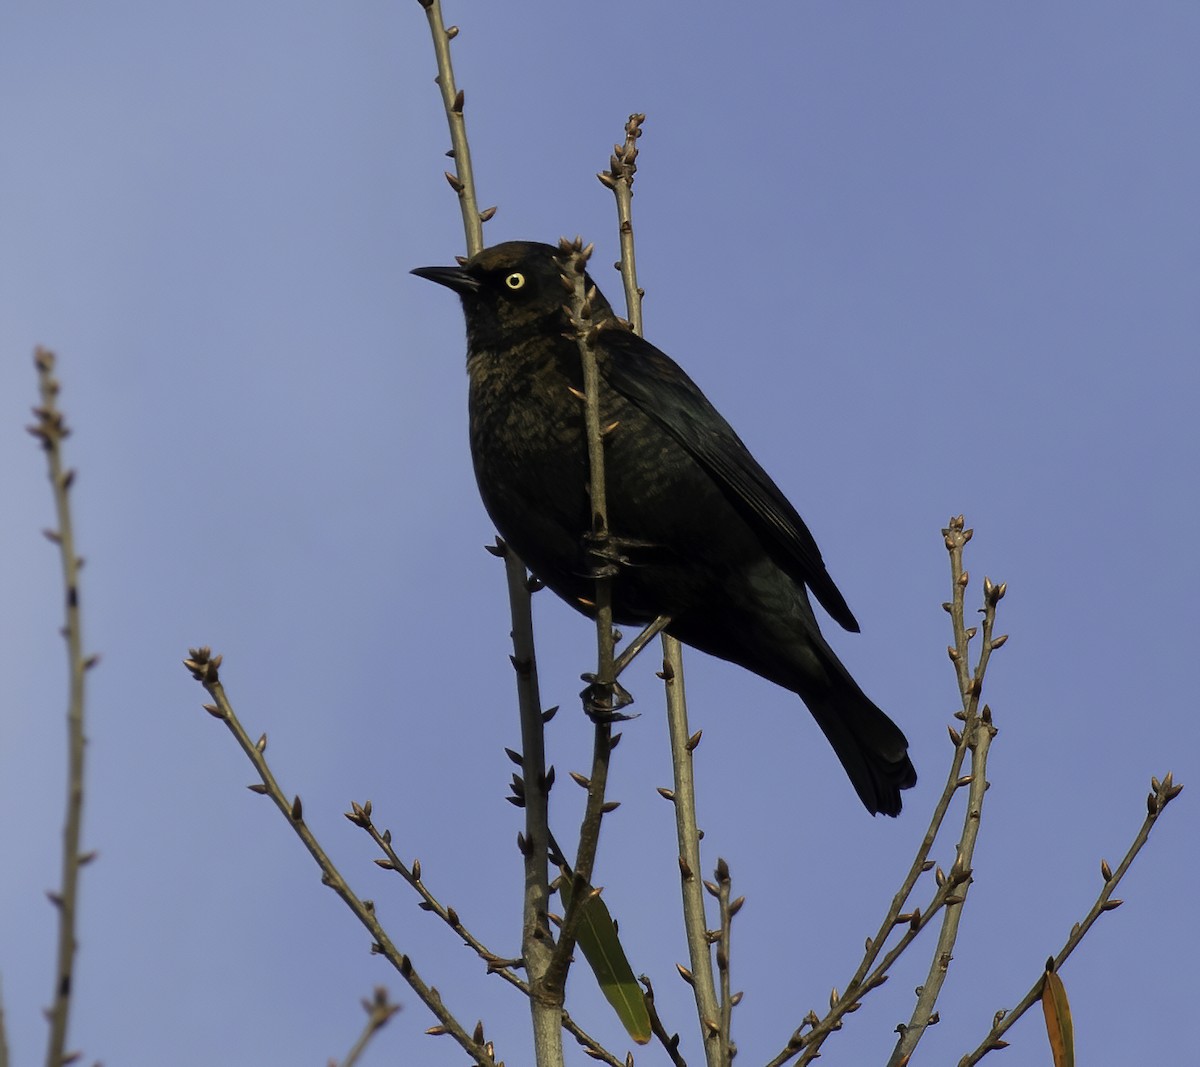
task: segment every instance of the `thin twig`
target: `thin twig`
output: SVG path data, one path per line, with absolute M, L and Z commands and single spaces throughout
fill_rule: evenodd
M 683 917 L 689 952 L 690 970 L 679 969 L 692 988 L 708 1067 L 715 1067 L 722 1062 L 718 1024 L 719 1012 L 702 888 L 696 872 L 701 870 L 692 758 L 699 734 L 693 739 L 689 733 L 681 645 L 675 638 L 662 634 L 664 688 L 673 767 L 673 789 L 664 793 L 674 805 L 679 853 Z M 644 295 L 637 278 L 632 208 L 633 183 L 636 172 L 637 145 L 645 114 L 631 114 L 626 124 L 624 145 L 615 145 L 609 170 L 596 176 L 613 193 L 617 212 L 621 254 L 619 264 L 626 300 L 626 316 L 635 334 L 643 335 L 642 299 Z M 670 620 L 661 617 L 652 625 L 669 625 Z M 631 648 L 624 653 L 631 658 L 637 652 Z
M 59 546 L 64 589 L 65 620 L 62 632 L 67 644 L 69 687 L 67 715 L 68 753 L 66 809 L 62 851 L 60 890 L 49 897 L 58 910 L 58 939 L 53 1000 L 48 1012 L 50 1027 L 46 1059 L 47 1067 L 57 1067 L 78 1055 L 66 1052 L 74 960 L 77 948 L 76 925 L 80 868 L 93 857 L 80 854 L 86 736 L 84 730 L 85 675 L 99 657 L 84 657 L 81 625 L 79 575 L 82 560 L 77 556 L 68 494 L 75 474 L 63 466 L 62 443 L 70 432 L 56 403 L 61 386 L 54 375 L 55 355 L 40 346 L 35 353 L 41 403 L 33 410 L 38 422 L 27 429 L 39 440 L 46 454 L 57 517 L 57 530 L 46 530 L 46 537 Z
M 610 1067 L 628 1067 L 628 1064 L 623 1062 L 610 1052 L 595 1038 L 591 1036 L 576 1023 L 565 1009 L 561 1013 L 562 1029 L 575 1038 L 580 1047 L 584 1049 L 590 1059 L 596 1062 L 606 1064 Z
M 712 950 L 708 940 L 704 896 L 699 875 L 700 866 L 699 833 L 696 816 L 693 753 L 701 737 L 700 731 L 689 737 L 681 649 L 675 639 L 664 639 L 664 678 L 674 786 L 669 795 L 675 814 L 684 925 L 689 954 L 690 970 L 681 973 L 692 988 L 708 1067 L 718 1067 L 722 1062 L 718 1026 L 719 1010 L 712 964 Z
M 952 519 L 943 533 L 950 560 L 953 592 L 951 612 L 955 643 L 951 657 L 954 663 L 963 701 L 964 741 L 972 750 L 972 763 L 967 804 L 962 833 L 956 848 L 955 868 L 970 870 L 981 821 L 985 792 L 988 787 L 986 776 L 987 757 L 996 732 L 989 707 L 985 705 L 980 714 L 979 703 L 988 662 L 994 646 L 993 639 L 996 608 L 1006 591 L 1006 585 L 984 578 L 983 633 L 978 661 L 973 672 L 969 669 L 967 648 L 978 632 L 965 626 L 963 602 L 969 577 L 963 566 L 963 551 L 973 534 L 961 516 Z M 955 899 L 948 903 L 930 967 L 908 1024 L 900 1028 L 900 1035 L 889 1061 L 889 1067 L 898 1067 L 909 1062 L 913 1051 L 929 1025 L 936 1020 L 934 1008 L 948 972 L 971 879 L 963 880 Z
M 651 641 L 656 636 L 672 622 L 669 616 L 660 615 L 644 628 L 616 657 L 614 661 L 614 677 L 619 677 L 623 672 Z
M 497 539 L 496 552 L 505 562 L 512 623 L 513 663 L 516 672 L 522 737 L 522 795 L 526 828 L 517 840 L 524 859 L 525 881 L 522 924 L 522 948 L 531 990 L 530 1005 L 536 1063 L 541 1067 L 559 1067 L 563 1062 L 561 1027 L 568 1025 L 561 990 L 549 991 L 545 982 L 553 957 L 554 940 L 548 924 L 549 879 L 547 858 L 548 822 L 548 785 L 544 752 L 544 720 L 539 692 L 531 615 L 531 585 L 525 566 L 514 552 Z M 439 0 L 419 0 L 428 18 L 438 69 L 436 81 L 440 89 L 451 139 L 455 173 L 445 175 L 459 198 L 468 257 L 483 249 L 482 224 L 495 214 L 495 207 L 479 211 L 464 114 L 465 93 L 457 88 L 450 55 L 450 42 L 458 33 L 457 27 L 445 28 Z
M 741 908 L 744 897 L 731 902 L 731 877 L 727 862 L 719 857 L 715 872 L 716 883 L 705 883 L 707 889 L 718 898 L 720 924 L 716 946 L 716 957 L 720 986 L 720 1005 L 719 1034 L 725 1063 L 730 1064 L 736 1054 L 736 1047 L 731 1038 L 732 1009 L 735 1005 L 735 998 L 731 989 L 730 971 L 731 929 L 732 917 Z
M 459 199 L 466 239 L 468 256 L 473 256 L 483 248 L 482 223 L 493 216 L 495 207 L 481 214 L 478 207 L 464 116 L 465 93 L 456 86 L 450 54 L 449 42 L 459 33 L 457 27 L 445 28 L 439 0 L 418 0 L 425 12 L 429 25 L 439 73 L 435 80 L 440 89 L 450 134 L 452 147 L 450 153 L 455 165 L 455 173 L 446 172 L 446 178 Z
M 905 913 L 904 909 L 920 876 L 934 867 L 928 856 L 954 796 L 958 790 L 961 764 L 967 750 L 964 743 L 956 747 L 945 787 L 936 805 L 928 827 L 911 866 L 895 895 L 875 935 L 867 939 L 863 956 L 836 1007 L 820 1021 L 813 1012 L 794 1032 L 787 1046 L 769 1062 L 768 1067 L 780 1067 L 801 1050 L 808 1047 L 819 1048 L 825 1037 L 839 1026 L 843 1016 L 853 1010 L 865 994 L 877 986 L 868 982 L 868 974 L 886 974 L 886 967 L 876 967 L 891 932 L 899 926 L 909 924 L 920 912 Z M 918 932 L 910 928 L 911 935 L 900 942 L 906 946 Z M 801 1037 L 805 1024 L 813 1028 Z
M 368 1018 L 361 1034 L 339 1066 L 334 1064 L 330 1067 L 353 1067 L 373 1037 L 402 1007 L 389 1002 L 387 988 L 378 985 L 374 991 L 371 999 L 363 998 L 362 1005 L 367 1014 Z
M 385 957 L 440 1023 L 426 1032 L 433 1034 L 449 1034 L 480 1067 L 496 1067 L 490 1045 L 469 1035 L 444 1004 L 436 988 L 427 985 L 417 973 L 409 957 L 396 948 L 376 918 L 373 903 L 362 900 L 355 894 L 319 843 L 304 820 L 300 797 L 288 799 L 278 784 L 265 758 L 266 736 L 253 743 L 238 719 L 219 679 L 220 655 L 214 656 L 208 648 L 191 649 L 184 665 L 202 685 L 214 702 L 204 706 L 210 714 L 223 721 L 255 768 L 261 780 L 250 787 L 252 791 L 269 797 L 284 816 L 321 870 L 322 882 L 332 888 L 351 910 L 373 937 L 372 951 Z
M 1151 779 L 1151 791 L 1147 798 L 1147 814 L 1129 849 L 1115 871 L 1102 861 L 1101 869 L 1104 880 L 1102 891 L 1083 920 L 1074 924 L 1064 945 L 1052 959 L 1053 964 L 1049 969 L 1056 973 L 1079 945 L 1101 914 L 1114 909 L 1123 902 L 1112 895 L 1146 842 L 1155 823 L 1167 804 L 1179 794 L 1184 786 L 1174 783 L 1172 774 L 1168 772 L 1161 782 L 1155 777 Z M 1041 996 L 1046 968 L 1044 967 L 1023 999 L 1013 1009 L 996 1013 L 994 1026 L 978 1047 L 959 1061 L 958 1067 L 971 1067 L 991 1051 L 1006 1047 L 1003 1035 Z
M 363 805 L 351 801 L 351 810 L 345 813 L 346 818 L 366 832 L 387 858 L 375 861 L 377 865 L 400 875 L 422 898 L 419 907 L 438 916 L 474 951 L 487 966 L 489 973 L 496 973 L 528 996 L 529 985 L 517 975 L 512 968 L 522 966 L 523 960 L 503 957 L 488 948 L 464 925 L 456 909 L 441 903 L 433 894 L 423 880 L 423 872 L 419 860 L 414 860 L 411 867 L 404 862 L 392 845 L 390 831 L 379 829 L 372 820 L 372 804 L 369 799 Z
M 9 1067 L 9 1056 L 2 995 L 0 995 L 0 1067 Z
M 820 1047 L 829 1034 L 841 1028 L 844 1017 L 858 1009 L 866 995 L 886 982 L 891 968 L 917 937 L 955 896 L 959 886 L 970 875 L 969 871 L 954 866 L 939 884 L 926 908 L 896 915 L 893 926 L 904 930 L 903 934 L 882 957 L 875 953 L 878 963 L 858 982 L 841 993 L 835 988 L 830 995 L 830 1009 L 822 1019 L 811 1010 L 793 1034 L 784 1050 L 769 1062 L 768 1067 L 778 1067 L 802 1052 L 797 1065 L 808 1065 L 821 1056 Z M 811 1027 L 806 1034 L 804 1026 Z
M 612 614 L 612 581 L 616 566 L 606 558 L 609 535 L 603 432 L 601 428 L 599 368 L 592 342 L 596 328 L 593 316 L 592 294 L 587 291 L 586 264 L 593 250 L 591 244 L 584 248 L 581 238 L 572 242 L 564 240 L 560 243 L 564 284 L 569 286 L 570 324 L 574 331 L 581 358 L 585 400 L 585 428 L 589 469 L 588 490 L 591 509 L 591 525 L 590 538 L 596 563 L 596 592 L 595 605 L 598 663 L 595 681 L 596 697 L 607 700 L 611 711 L 612 687 L 615 680 Z
M 522 803 L 525 814 L 525 830 L 518 842 L 523 857 L 525 882 L 522 927 L 522 951 L 530 985 L 539 995 L 529 998 L 537 1064 L 541 1067 L 556 1067 L 564 1061 L 560 1028 L 565 1017 L 564 1003 L 557 995 L 545 996 L 545 980 L 553 958 L 554 939 L 548 919 L 550 893 L 548 867 L 549 818 L 548 813 L 549 782 L 545 760 L 544 730 L 549 714 L 542 711 L 532 624 L 530 583 L 524 564 L 499 538 L 496 545 L 503 550 L 509 596 L 513 647 L 512 662 L 516 677 L 522 740 Z
M 635 251 L 632 218 L 632 185 L 637 170 L 636 161 L 638 154 L 637 142 L 641 135 L 641 125 L 645 122 L 646 114 L 631 114 L 626 124 L 624 145 L 615 145 L 610 161 L 610 169 L 597 175 L 598 179 L 614 193 L 617 208 L 621 256 L 619 267 L 621 271 L 626 298 L 627 318 L 634 332 L 640 336 L 644 333 L 641 306 L 644 293 L 637 284 Z
M 679 1051 L 679 1035 L 668 1033 L 656 1009 L 653 985 L 648 977 L 641 975 L 640 980 L 645 987 L 645 1002 L 650 1019 L 652 1032 L 659 1041 L 674 1067 L 687 1067 L 687 1063 Z
M 586 263 L 592 249 L 577 238 L 572 242 L 564 239 L 560 245 L 564 284 L 569 286 L 570 321 L 579 348 L 583 371 L 589 468 L 589 494 L 592 516 L 591 545 L 595 561 L 597 656 L 597 669 L 584 697 L 595 723 L 592 769 L 587 781 L 587 798 L 573 873 L 574 886 L 546 978 L 547 990 L 556 996 L 564 987 L 575 943 L 575 931 L 591 880 L 604 810 L 609 761 L 612 747 L 611 728 L 615 685 L 612 613 L 612 579 L 616 568 L 606 558 L 609 539 L 604 469 L 604 448 L 599 409 L 599 374 L 591 342 L 594 328 L 592 297 L 587 290 Z
M 949 729 L 955 748 L 945 784 L 915 856 L 874 937 L 867 939 L 862 960 L 841 994 L 833 999 L 828 1013 L 819 1019 L 812 1011 L 793 1032 L 786 1046 L 769 1062 L 768 1067 L 779 1067 L 803 1051 L 799 1064 L 811 1063 L 830 1034 L 839 1029 L 845 1016 L 856 1010 L 867 993 L 885 983 L 891 966 L 944 906 L 959 899 L 959 889 L 970 878 L 970 869 L 960 850 L 948 876 L 938 872 L 938 887 L 927 908 L 904 912 L 919 877 L 935 867 L 929 856 L 956 793 L 975 779 L 961 774 L 966 754 L 975 743 L 973 731 Z M 956 643 L 953 649 L 963 648 L 963 664 L 968 640 L 963 607 L 965 591 L 962 550 L 971 537 L 971 531 L 963 529 L 963 519 L 958 516 L 943 533 L 944 542 L 951 555 L 953 602 L 943 605 L 951 615 Z M 979 692 L 966 666 L 957 673 L 963 706 L 956 717 L 975 716 Z M 906 929 L 900 940 L 884 953 L 892 931 L 902 926 Z M 982 656 L 978 676 L 980 690 L 987 659 Z M 998 639 L 987 647 L 999 647 L 1004 639 Z M 985 601 L 989 595 L 990 583 L 985 583 Z M 982 790 L 984 774 L 977 777 Z M 968 811 L 974 810 L 969 800 Z

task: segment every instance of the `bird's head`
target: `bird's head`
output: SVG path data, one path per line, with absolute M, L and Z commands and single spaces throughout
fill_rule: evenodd
M 558 261 L 563 254 L 554 246 L 535 242 L 513 241 L 486 248 L 459 266 L 415 268 L 412 273 L 454 290 L 461 297 L 470 340 L 474 343 L 490 345 L 532 328 L 545 328 L 547 320 L 552 320 L 555 333 L 568 329 L 562 306 L 570 301 L 560 279 L 561 271 Z M 594 315 L 598 320 L 613 316 L 612 308 L 600 293 L 593 299 Z

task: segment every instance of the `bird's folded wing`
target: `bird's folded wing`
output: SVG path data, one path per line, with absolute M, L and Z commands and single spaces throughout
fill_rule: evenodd
M 733 504 L 770 547 L 779 565 L 808 586 L 832 618 L 849 631 L 859 632 L 858 623 L 826 569 L 817 544 L 800 515 L 697 386 L 672 359 L 636 334 L 616 326 L 602 330 L 597 340 L 604 357 L 603 375 L 609 386 L 654 419 L 704 467 Z

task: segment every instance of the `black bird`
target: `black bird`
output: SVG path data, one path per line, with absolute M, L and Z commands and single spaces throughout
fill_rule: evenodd
M 904 734 L 861 690 L 820 634 L 808 590 L 841 626 L 857 633 L 859 625 L 827 571 L 818 548 L 801 517 L 692 380 L 665 354 L 627 328 L 598 292 L 593 300 L 602 425 L 618 424 L 606 438 L 605 461 L 609 527 L 623 558 L 612 586 L 614 621 L 627 625 L 648 623 L 660 615 L 671 616 L 667 632 L 694 648 L 734 662 L 800 695 L 827 736 L 865 807 L 872 813 L 899 814 L 902 791 L 917 781 Z M 506 242 L 482 251 L 461 266 L 417 268 L 413 273 L 452 289 L 460 295 L 466 320 L 471 450 L 482 501 L 500 533 L 541 581 L 571 605 L 588 614 L 595 596 L 594 561 L 586 539 L 591 529 L 580 353 L 567 320 L 556 247 L 534 242 Z

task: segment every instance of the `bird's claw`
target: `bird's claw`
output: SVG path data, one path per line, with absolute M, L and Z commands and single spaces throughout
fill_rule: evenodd
M 621 714 L 620 709 L 627 707 L 634 702 L 633 696 L 616 681 L 608 685 L 599 683 L 594 674 L 588 673 L 581 676 L 588 684 L 580 693 L 585 712 L 595 724 L 600 725 L 629 720 L 637 716 Z
M 591 566 L 587 576 L 593 579 L 617 577 L 622 567 L 633 565 L 633 561 L 626 552 L 631 549 L 650 549 L 658 547 L 655 543 L 635 538 L 623 537 L 607 533 L 603 534 L 587 533 L 584 537 L 584 547 L 585 555 Z

